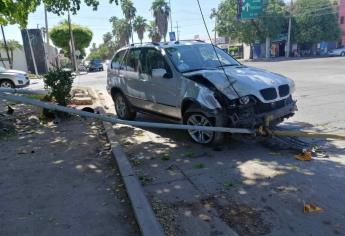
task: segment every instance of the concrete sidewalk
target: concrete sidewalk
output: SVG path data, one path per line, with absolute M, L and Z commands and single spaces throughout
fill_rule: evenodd
M 40 124 L 35 111 L 23 105 L 16 105 L 20 110 L 27 109 L 20 117 L 16 117 L 16 133 L 0 140 L 0 235 L 113 235 L 136 235 L 140 234 L 128 199 L 116 166 L 111 156 L 110 147 L 102 133 L 102 126 L 98 123 L 75 117 L 57 124 L 52 123 Z

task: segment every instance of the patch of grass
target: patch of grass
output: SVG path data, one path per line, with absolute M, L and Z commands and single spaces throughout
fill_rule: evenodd
M 234 183 L 233 183 L 230 181 L 225 181 L 223 184 L 223 185 L 225 188 L 229 188 L 234 187 Z
M 202 163 L 198 163 L 193 166 L 195 169 L 201 169 L 205 168 L 205 165 Z
M 171 158 L 169 153 L 164 153 L 162 157 L 161 156 L 161 160 L 166 161 L 170 160 Z
M 42 100 L 46 95 L 42 94 L 29 94 L 27 95 L 24 96 L 30 99 Z
M 190 150 L 186 152 L 185 155 L 187 157 L 191 158 L 195 157 L 195 153 L 192 151 Z
M 16 134 L 15 130 L 10 130 L 6 132 L 0 132 L 0 141 L 6 140 L 16 135 Z

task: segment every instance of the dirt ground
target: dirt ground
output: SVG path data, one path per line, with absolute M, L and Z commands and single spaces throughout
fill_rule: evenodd
M 134 218 L 131 207 L 113 159 L 110 153 L 110 146 L 107 142 L 103 130 L 99 123 L 77 117 L 72 117 L 63 121 L 42 123 L 39 119 L 37 111 L 27 106 L 15 105 L 14 116 L 0 116 L 1 121 L 7 120 L 1 129 L 0 140 L 0 235 L 124 235 L 138 235 L 139 231 Z M 3 112 L 6 108 L 2 100 L 0 106 Z M 15 125 L 9 126 L 13 121 Z
M 279 146 L 269 145 L 252 141 L 231 138 L 227 140 L 222 150 L 214 150 L 191 142 L 186 133 L 182 131 L 153 129 L 147 128 L 143 129 L 120 125 L 115 125 L 114 129 L 143 186 L 146 193 L 167 235 L 254 235 L 345 235 L 345 209 L 342 205 L 345 201 L 345 189 L 344 185 L 345 173 L 344 149 L 345 143 L 340 141 L 330 141 L 308 140 L 313 144 L 319 144 L 325 149 L 326 153 L 316 157 L 310 162 L 302 162 L 295 159 L 296 151 L 284 150 Z M 322 213 L 303 213 L 304 204 L 314 204 L 322 208 Z M 139 115 L 137 120 L 144 121 L 168 122 L 151 116 Z M 106 99 L 108 112 L 114 114 L 114 109 L 110 99 Z M 327 131 L 325 127 L 313 127 L 315 131 Z M 293 123 L 288 125 L 295 127 Z

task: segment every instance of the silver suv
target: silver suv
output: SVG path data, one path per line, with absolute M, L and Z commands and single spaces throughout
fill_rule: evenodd
M 246 128 L 255 128 L 261 126 L 269 119 L 272 124 L 277 124 L 292 116 L 297 109 L 296 104 L 292 97 L 295 87 L 294 81 L 280 75 L 263 70 L 246 66 L 241 64 L 222 50 L 207 43 L 199 41 L 183 41 L 160 44 L 132 45 L 121 49 L 116 53 L 108 68 L 107 83 L 107 89 L 114 101 L 117 114 L 120 119 L 135 119 L 137 112 L 151 113 L 171 118 L 188 125 Z M 212 144 L 221 142 L 224 134 L 192 130 L 188 130 L 188 134 L 196 142 L 202 144 Z

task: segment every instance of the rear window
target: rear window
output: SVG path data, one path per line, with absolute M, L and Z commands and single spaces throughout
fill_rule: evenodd
M 100 60 L 93 60 L 89 63 L 92 64 L 100 64 L 103 62 Z

